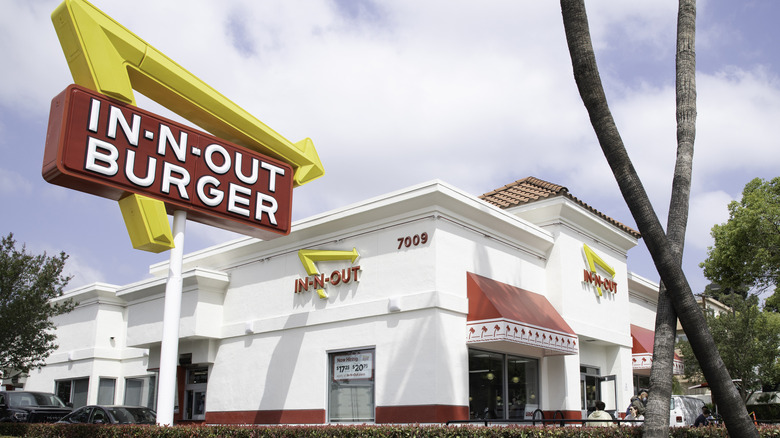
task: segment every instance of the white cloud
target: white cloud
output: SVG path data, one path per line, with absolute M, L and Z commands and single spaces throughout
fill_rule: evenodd
M 12 196 L 26 195 L 32 192 L 32 183 L 22 175 L 17 172 L 2 168 L 0 168 L 0 194 Z
M 148 0 L 129 2 L 94 0 L 93 4 L 291 141 L 311 136 L 326 168 L 326 176 L 294 191 L 295 220 L 437 177 L 477 195 L 531 174 L 569 187 L 578 197 L 627 224 L 633 223 L 604 159 L 575 86 L 558 2 L 397 1 L 377 3 L 371 9 L 357 3 L 266 1 L 218 2 L 195 0 L 182 5 Z M 661 220 L 664 224 L 676 151 L 673 65 L 676 3 L 611 1 L 587 2 L 599 65 L 618 127 Z M 708 232 L 707 217 L 692 208 L 706 211 L 722 200 L 722 193 L 738 193 L 747 180 L 776 173 L 780 158 L 775 122 L 780 116 L 780 100 L 776 72 L 741 65 L 717 74 L 698 73 L 699 107 L 691 222 Z M 0 69 L 0 111 L 28 111 L 35 120 L 46 120 L 50 99 L 72 81 L 49 16 L 60 0 L 6 2 L 0 21 L 0 49 L 9 68 Z M 0 177 L 11 184 L 28 181 L 36 191 L 69 233 L 80 213 L 89 209 L 90 220 L 112 227 L 122 226 L 114 202 L 88 202 L 86 196 L 42 183 L 39 177 L 5 170 Z M 187 252 L 235 236 L 196 225 Z M 117 273 L 144 257 L 126 263 L 127 242 L 117 237 L 117 248 L 95 250 L 122 254 L 105 256 Z M 107 262 L 83 253 L 79 267 L 101 269 Z M 139 105 L 181 121 L 141 96 Z M 26 148 L 23 160 L 40 159 Z M 707 239 L 691 234 L 693 247 Z M 43 148 L 31 141 L 27 148 Z M 9 196 L 6 185 L 0 195 Z
M 700 193 L 693 196 L 690 203 L 690 209 L 689 218 L 686 236 L 686 243 L 689 247 L 704 250 L 713 244 L 713 242 L 710 232 L 714 225 L 724 223 L 729 219 L 728 204 L 734 199 L 730 195 L 722 191 Z
M 703 145 L 698 151 L 696 159 L 705 172 L 702 176 L 707 179 L 717 178 L 719 174 L 740 169 L 754 168 L 754 172 L 773 172 L 775 177 L 780 166 L 780 133 L 777 122 L 780 118 L 780 82 L 777 76 L 760 68 L 749 70 L 737 68 L 729 68 L 716 75 L 701 75 L 698 81 L 699 95 L 699 110 L 697 138 L 697 144 Z M 741 187 L 748 181 L 737 181 Z

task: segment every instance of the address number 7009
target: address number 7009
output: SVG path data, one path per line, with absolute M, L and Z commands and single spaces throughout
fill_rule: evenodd
M 428 233 L 424 232 L 420 234 L 416 234 L 413 236 L 407 236 L 398 238 L 398 249 L 402 249 L 402 247 L 408 248 L 412 246 L 416 246 L 427 243 L 428 239 Z

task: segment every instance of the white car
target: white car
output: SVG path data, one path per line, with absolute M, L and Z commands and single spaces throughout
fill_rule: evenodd
M 671 397 L 670 412 L 670 426 L 674 427 L 679 426 L 692 426 L 698 416 L 702 412 L 702 408 L 705 404 L 703 400 L 690 396 L 674 395 Z

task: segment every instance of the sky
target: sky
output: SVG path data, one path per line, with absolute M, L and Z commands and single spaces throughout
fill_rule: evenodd
M 568 188 L 570 193 L 620 222 L 636 227 L 603 156 L 575 85 L 558 1 L 354 0 L 183 2 L 93 0 L 93 4 L 289 140 L 312 139 L 325 168 L 325 176 L 294 190 L 292 222 L 437 178 L 476 196 L 530 175 Z M 133 249 L 116 202 L 48 184 L 40 177 L 50 100 L 73 82 L 50 18 L 58 0 L 3 0 L 0 22 L 0 198 L 0 234 L 11 234 L 31 252 L 68 253 L 66 272 L 73 277 L 68 288 L 99 282 L 123 285 L 149 278 L 149 265 L 168 260 L 168 253 L 156 254 Z M 708 0 L 698 2 L 696 43 L 698 111 L 690 211 L 683 266 L 694 294 L 709 284 L 698 266 L 705 258 L 712 226 L 728 220 L 727 206 L 751 179 L 780 177 L 780 54 L 778 50 L 780 3 L 773 0 L 744 1 Z M 676 149 L 675 88 L 676 1 L 586 1 L 597 61 L 614 119 L 661 223 L 666 223 Z M 188 253 L 242 236 L 188 221 L 184 249 Z M 643 240 L 628 253 L 629 270 L 654 281 L 659 279 Z M 137 94 L 139 107 L 182 121 L 153 102 Z

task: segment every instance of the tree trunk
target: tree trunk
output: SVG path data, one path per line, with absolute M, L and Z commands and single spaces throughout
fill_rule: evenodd
M 628 206 L 646 243 L 662 282 L 667 286 L 672 302 L 704 374 L 712 389 L 715 400 L 721 409 L 729 434 L 736 437 L 758 437 L 758 431 L 748 417 L 745 406 L 724 365 L 709 331 L 704 317 L 696 302 L 685 276 L 626 151 L 608 107 L 599 75 L 589 32 L 588 22 L 583 0 L 561 0 L 562 16 L 576 83 L 602 149 Z
M 675 256 L 677 264 L 681 266 L 688 215 L 696 121 L 695 44 L 695 29 L 696 7 L 695 0 L 679 0 L 676 60 L 676 79 L 677 157 L 672 186 L 672 192 L 667 223 L 667 236 L 671 249 Z M 650 383 L 650 389 L 645 426 L 644 436 L 650 438 L 662 438 L 668 436 L 670 399 L 672 393 L 674 352 L 677 323 L 677 316 L 663 281 L 660 285 L 655 325 L 655 336 Z

